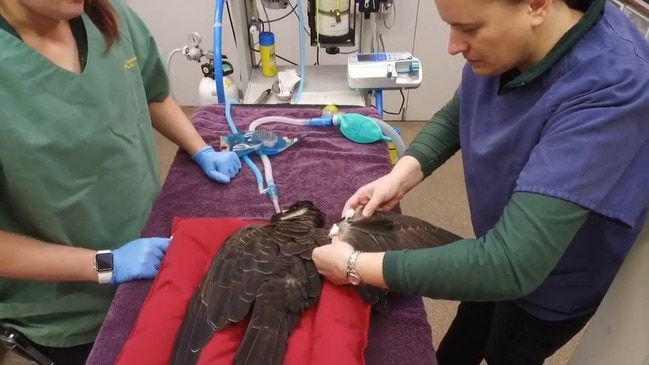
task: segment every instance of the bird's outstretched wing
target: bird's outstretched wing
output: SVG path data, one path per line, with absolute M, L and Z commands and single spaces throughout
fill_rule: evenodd
M 442 246 L 463 239 L 460 236 L 418 218 L 389 211 L 378 211 L 370 217 L 364 217 L 359 214 L 339 223 L 338 231 L 339 238 L 353 246 L 356 250 L 367 252 L 381 252 L 393 250 L 416 249 Z M 385 309 L 387 305 L 386 296 L 388 290 L 366 285 L 362 285 L 356 288 L 366 302 L 372 304 L 374 308 Z
M 272 238 L 272 231 L 268 226 L 250 225 L 238 231 L 227 240 L 215 256 L 207 272 L 189 303 L 186 316 L 176 339 L 171 364 L 186 365 L 196 363 L 204 346 L 208 343 L 213 333 L 222 329 L 232 323 L 241 321 L 247 316 L 266 275 L 272 275 L 276 269 L 278 249 Z
M 418 218 L 389 211 L 377 211 L 374 215 L 367 217 L 358 216 L 340 223 L 340 229 L 339 238 L 344 241 L 350 243 L 355 249 L 366 252 L 379 252 L 391 250 L 398 250 L 437 247 L 462 239 L 460 236 Z

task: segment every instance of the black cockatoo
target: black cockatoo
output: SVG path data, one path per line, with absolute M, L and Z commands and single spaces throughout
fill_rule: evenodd
M 343 220 L 329 229 L 325 229 L 325 215 L 311 201 L 299 201 L 283 212 L 273 215 L 268 225 L 249 225 L 236 232 L 223 244 L 190 301 L 183 323 L 177 335 L 170 363 L 174 365 L 196 365 L 202 349 L 214 333 L 250 316 L 248 327 L 234 358 L 234 365 L 282 365 L 289 338 L 305 309 L 318 301 L 321 291 L 321 278 L 311 258 L 313 248 L 330 243 L 330 237 L 336 235 L 359 251 L 370 252 L 434 247 L 460 240 L 458 236 L 417 218 L 380 210 L 368 219 L 350 212 Z M 385 290 L 368 286 L 358 286 L 358 290 L 364 299 L 371 304 L 385 305 Z

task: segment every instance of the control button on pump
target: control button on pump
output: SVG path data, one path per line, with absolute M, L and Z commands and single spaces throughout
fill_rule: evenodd
M 388 64 L 387 67 L 387 76 L 388 78 L 392 78 L 394 70 L 394 68 L 392 64 Z

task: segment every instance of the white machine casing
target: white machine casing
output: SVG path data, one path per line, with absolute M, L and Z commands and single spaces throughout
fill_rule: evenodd
M 215 79 L 208 77 L 203 77 L 199 84 L 198 90 L 200 106 L 216 104 L 218 100 Z M 234 100 L 239 101 L 239 90 L 234 80 L 228 76 L 224 76 L 223 79 L 224 91 L 226 100 Z
M 419 87 L 423 79 L 423 72 L 420 60 L 412 56 L 412 54 L 407 52 L 390 52 L 386 53 L 361 53 L 348 56 L 347 71 L 348 84 L 350 88 L 358 90 L 370 90 L 381 89 L 385 90 L 394 89 L 413 89 Z

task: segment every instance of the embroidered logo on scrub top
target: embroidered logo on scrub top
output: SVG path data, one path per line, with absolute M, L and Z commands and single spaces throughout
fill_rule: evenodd
M 126 69 L 130 69 L 136 66 L 137 61 L 137 57 L 133 57 L 125 61 L 124 68 Z

